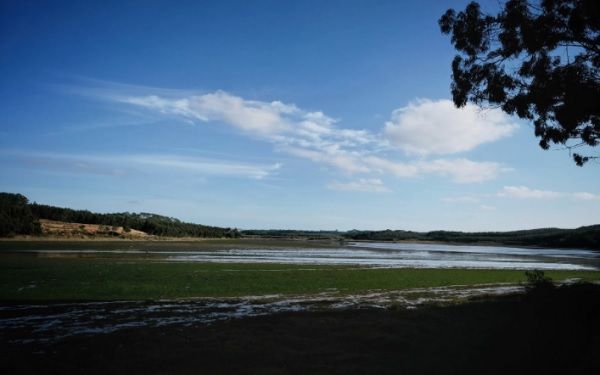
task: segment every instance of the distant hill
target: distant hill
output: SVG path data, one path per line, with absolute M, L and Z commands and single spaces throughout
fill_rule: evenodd
M 169 237 L 209 237 L 213 238 L 230 237 L 239 237 L 239 233 L 236 229 L 216 227 L 183 222 L 174 218 L 148 213 L 128 213 L 130 212 L 104 214 L 91 212 L 87 210 L 77 210 L 34 203 L 30 203 L 26 197 L 20 194 L 0 193 L 0 237 L 19 235 L 44 235 L 43 227 L 39 220 L 48 220 L 56 222 L 62 222 L 63 232 L 72 233 L 71 226 L 65 224 L 76 224 L 80 225 L 91 224 L 109 227 L 122 227 L 122 233 L 118 230 L 85 230 L 86 235 L 92 235 L 96 233 L 100 235 L 127 236 L 133 229 L 151 235 Z
M 503 232 L 479 232 L 471 233 L 467 232 L 445 231 L 418 232 L 389 230 L 381 231 L 351 231 L 344 233 L 344 238 L 354 240 L 398 241 L 405 240 L 431 241 L 470 244 L 499 244 L 513 246 L 531 246 L 555 248 L 579 248 L 600 250 L 600 224 L 572 229 L 548 228 Z
M 111 213 L 105 214 L 95 213 L 85 210 L 76 210 L 34 203 L 30 203 L 26 197 L 20 194 L 0 193 L 0 237 L 24 235 L 95 236 L 115 236 L 129 238 L 141 238 L 145 236 L 227 238 L 246 237 L 345 240 L 394 241 L 429 241 L 462 244 L 498 244 L 510 246 L 526 246 L 556 248 L 576 248 L 600 250 L 600 225 L 585 226 L 575 229 L 548 228 L 503 232 L 474 232 L 442 231 L 418 232 L 398 230 L 366 231 L 357 230 L 345 231 L 267 230 L 248 230 L 240 231 L 236 229 L 216 227 L 183 222 L 174 218 L 148 213 Z

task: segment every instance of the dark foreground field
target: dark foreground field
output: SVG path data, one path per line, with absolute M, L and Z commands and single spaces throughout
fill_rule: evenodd
M 379 310 L 375 309 L 290 313 L 220 322 L 209 326 L 128 329 L 109 334 L 69 338 L 54 344 L 1 344 L 3 374 L 33 373 L 38 374 L 182 374 L 245 373 L 265 374 L 288 373 L 293 374 L 316 373 L 383 373 L 506 374 L 529 373 L 600 374 L 600 287 L 588 284 L 561 287 L 552 290 L 444 307 L 427 307 L 414 310 Z

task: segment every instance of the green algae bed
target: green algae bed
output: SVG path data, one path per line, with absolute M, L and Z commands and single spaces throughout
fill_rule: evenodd
M 1 254 L 0 259 L 0 301 L 69 300 L 143 300 L 177 298 L 253 296 L 274 294 L 291 295 L 337 291 L 344 294 L 362 293 L 371 290 L 390 290 L 458 285 L 469 285 L 495 283 L 516 283 L 525 281 L 524 270 L 445 269 L 380 269 L 340 266 L 290 265 L 283 264 L 195 263 L 168 262 L 158 259 L 129 258 L 55 257 L 39 256 L 35 254 Z M 545 274 L 555 280 L 578 278 L 588 281 L 600 280 L 600 271 L 549 271 Z

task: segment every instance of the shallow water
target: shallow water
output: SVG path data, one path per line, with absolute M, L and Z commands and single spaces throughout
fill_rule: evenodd
M 30 252 L 52 256 L 61 256 L 71 254 L 99 255 L 104 254 L 149 257 L 176 262 L 252 263 L 324 265 L 349 265 L 386 268 L 462 268 L 485 269 L 530 269 L 553 270 L 600 270 L 600 252 L 590 250 L 570 249 L 523 248 L 499 246 L 483 246 L 381 242 L 351 242 L 335 248 L 288 247 L 276 248 L 241 248 L 179 251 L 170 248 L 165 243 L 165 249 L 148 251 L 124 249 L 100 250 L 22 250 L 17 252 Z
M 471 268 L 498 269 L 583 270 L 591 270 L 600 269 L 600 253 L 588 250 L 566 249 L 539 249 L 486 246 L 461 246 L 437 244 L 366 242 L 353 242 L 343 247 L 331 249 L 319 248 L 241 249 L 195 251 L 184 253 L 169 253 L 166 258 L 171 261 L 192 262 L 247 263 L 313 264 L 326 265 L 354 265 L 393 268 Z

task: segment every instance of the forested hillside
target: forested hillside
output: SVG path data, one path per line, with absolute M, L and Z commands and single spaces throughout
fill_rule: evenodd
M 91 212 L 87 210 L 77 210 L 34 203 L 29 203 L 27 198 L 20 194 L 0 193 L 0 236 L 40 234 L 39 223 L 40 219 L 87 224 L 98 224 L 110 226 L 121 226 L 126 229 L 134 229 L 145 232 L 151 235 L 173 237 L 238 237 L 239 233 L 236 229 L 216 227 L 183 222 L 174 218 L 148 213 L 112 213 L 104 214 Z

